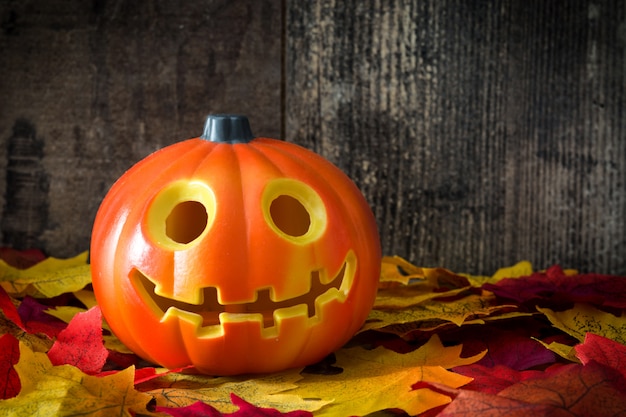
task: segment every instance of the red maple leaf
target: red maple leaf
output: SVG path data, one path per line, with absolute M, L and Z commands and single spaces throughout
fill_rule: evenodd
M 26 327 L 24 325 L 16 307 L 11 298 L 3 287 L 0 287 L 0 309 L 4 314 L 5 317 L 11 321 L 21 329 L 26 331 Z
M 621 373 L 621 375 L 626 379 L 626 346 L 622 344 L 602 336 L 591 333 L 586 333 L 584 343 L 575 346 L 576 355 L 584 365 L 593 361 L 614 369 Z
M 37 249 L 19 250 L 4 247 L 0 249 L 0 259 L 4 260 L 8 265 L 21 269 L 25 269 L 32 266 L 45 259 L 46 259 L 46 255 L 42 251 Z
M 551 303 L 576 302 L 581 302 L 622 309 L 626 308 L 626 278 L 620 276 L 596 274 L 595 273 L 571 275 L 566 274 L 560 266 L 556 265 L 543 272 L 538 272 L 526 277 L 512 278 L 505 278 L 494 284 L 488 283 L 484 284 L 482 288 L 492 292 L 502 298 L 513 300 L 519 303 L 546 301 Z
M 32 297 L 27 296 L 23 299 L 18 308 L 18 311 L 27 331 L 32 334 L 38 333 L 42 333 L 51 338 L 57 337 L 58 333 L 67 327 L 67 324 L 53 316 L 44 312 L 51 307 L 42 304 Z
M 18 375 L 13 366 L 19 361 L 19 341 L 13 336 L 9 334 L 6 334 L 0 337 L 0 399 L 5 399 L 14 397 L 19 393 L 21 386 Z
M 532 417 L 591 416 L 598 417 L 622 415 L 626 414 L 626 380 L 618 371 L 593 361 L 585 365 L 576 364 L 564 365 L 544 372 L 542 377 L 530 378 L 512 385 L 495 395 L 467 390 L 461 390 L 459 394 L 441 414 L 441 417 L 476 415 L 483 417 L 507 416 L 511 417 L 534 416 Z
M 555 354 L 544 347 L 537 341 L 532 339 L 530 331 L 524 334 L 524 329 L 505 330 L 490 326 L 479 326 L 471 329 L 471 334 L 466 334 L 463 340 L 464 348 L 471 352 L 479 352 L 487 350 L 487 354 L 475 364 L 491 367 L 501 365 L 517 370 L 523 370 L 555 362 Z M 473 366 L 473 364 L 453 369 L 457 371 Z
M 462 388 L 466 389 L 478 391 L 491 394 L 496 394 L 514 384 L 531 378 L 539 377 L 543 374 L 541 371 L 531 370 L 520 371 L 501 365 L 497 365 L 493 367 L 488 367 L 477 364 L 453 368 L 454 372 L 470 377 L 474 378 L 474 380 Z
M 189 406 L 177 408 L 161 407 L 157 407 L 157 411 L 169 414 L 175 417 L 312 417 L 313 413 L 306 411 L 295 411 L 283 413 L 275 409 L 257 407 L 245 401 L 233 393 L 231 393 L 231 402 L 240 409 L 232 413 L 221 413 L 213 407 L 207 404 L 201 402 L 197 402 Z
M 57 339 L 48 353 L 49 358 L 53 365 L 69 364 L 75 366 L 87 374 L 96 374 L 100 372 L 106 361 L 108 355 L 108 351 L 104 346 L 102 335 L 102 321 L 100 308 L 96 306 L 85 312 L 76 314 L 65 329 L 59 333 Z

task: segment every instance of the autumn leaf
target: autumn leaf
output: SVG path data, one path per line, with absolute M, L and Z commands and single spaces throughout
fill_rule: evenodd
M 470 286 L 468 279 L 463 275 L 455 273 L 444 268 L 424 268 L 413 265 L 402 258 L 397 256 L 391 257 L 383 257 L 381 267 L 381 282 L 395 282 L 407 285 L 411 283 L 416 283 L 426 285 L 431 288 L 442 289 L 451 289 L 466 288 Z
M 174 417 L 221 417 L 225 415 L 210 405 L 202 402 L 198 401 L 190 405 L 182 407 L 167 407 L 157 406 L 156 411 L 170 415 Z
M 71 306 L 56 306 L 56 307 L 45 310 L 45 313 L 58 319 L 64 322 L 69 324 L 71 321 L 77 314 L 82 313 L 87 311 L 87 309 L 81 307 Z
M 61 294 L 80 290 L 91 282 L 90 266 L 86 263 L 88 251 L 69 259 L 47 258 L 31 267 L 26 269 L 15 268 L 0 260 L 0 285 L 11 295 L 15 297 L 22 297 L 27 295 L 51 298 Z
M 60 332 L 54 344 L 49 351 L 48 355 L 53 365 L 58 365 L 67 364 L 75 366 L 79 369 L 87 374 L 93 375 L 101 371 L 107 359 L 108 352 L 104 346 L 102 335 L 102 316 L 99 307 L 95 307 L 85 312 L 77 314 L 71 321 L 65 330 Z
M 474 323 L 483 323 L 482 319 L 492 314 L 511 309 L 516 306 L 497 304 L 494 296 L 490 294 L 470 294 L 470 295 L 449 301 L 440 300 L 424 302 L 407 309 L 375 309 L 371 311 L 366 322 L 361 331 L 375 329 L 404 336 L 416 330 L 433 330 L 450 323 L 459 326 L 466 324 L 471 319 L 475 319 Z
M 498 269 L 492 276 L 475 276 L 463 273 L 461 275 L 466 277 L 473 286 L 479 287 L 487 283 L 494 284 L 506 278 L 516 278 L 529 275 L 533 273 L 532 264 L 528 261 L 520 261 L 514 265 Z
M 545 372 L 542 377 L 529 378 L 505 388 L 496 395 L 490 395 L 485 393 L 462 390 L 454 400 L 439 416 L 443 417 L 478 415 L 485 417 L 508 416 L 519 417 L 531 415 L 535 417 L 552 416 L 591 416 L 598 417 L 622 415 L 626 412 L 626 381 L 617 371 L 592 361 L 587 365 L 572 364 L 558 367 L 554 372 Z
M 382 258 L 381 264 L 380 283 L 393 282 L 397 282 L 406 285 L 413 279 L 423 279 L 422 269 L 413 265 L 404 259 L 398 256 L 386 256 Z
M 560 312 L 556 312 L 546 308 L 537 307 L 537 310 L 543 313 L 555 327 L 583 342 L 587 333 L 593 333 L 605 337 L 626 345 L 626 316 L 623 311 L 619 318 L 612 314 L 597 309 L 592 306 L 585 304 L 577 304 L 571 309 Z
M 157 407 L 157 411 L 163 412 L 176 417 L 246 417 L 250 416 L 259 417 L 312 417 L 313 413 L 306 411 L 295 411 L 283 413 L 277 410 L 268 408 L 260 408 L 253 405 L 240 398 L 234 394 L 230 395 L 232 404 L 239 409 L 235 412 L 223 414 L 210 405 L 201 402 L 197 402 L 189 406 L 177 408 Z
M 584 342 L 574 347 L 576 354 L 583 364 L 587 364 L 593 361 L 614 369 L 621 373 L 624 378 L 626 378 L 626 345 L 614 341 L 608 338 L 591 333 L 586 333 Z
M 552 304 L 570 302 L 595 304 L 601 306 L 613 307 L 622 309 L 626 308 L 626 280 L 616 276 L 596 274 L 582 274 L 572 275 L 557 265 L 544 272 L 537 272 L 526 277 L 513 279 L 509 278 L 500 280 L 496 283 L 485 283 L 482 288 L 493 292 L 500 297 L 522 303 L 545 301 Z
M 81 289 L 83 290 L 75 291 L 73 294 L 79 301 L 89 309 L 97 305 L 97 301 L 94 294 L 93 290 Z
M 576 364 L 568 365 L 558 368 L 556 372 L 547 374 L 545 378 L 533 378 L 514 385 L 500 392 L 501 396 L 522 401 L 552 405 L 556 408 L 568 410 L 571 415 L 585 415 L 592 416 L 609 415 L 613 416 L 626 411 L 626 382 L 621 375 L 614 370 L 594 362 L 583 366 Z
M 20 269 L 24 269 L 32 266 L 46 259 L 45 254 L 41 250 L 37 249 L 18 250 L 4 247 L 5 248 L 0 248 L 0 259 L 10 266 Z
M 26 328 L 22 321 L 17 308 L 15 304 L 9 295 L 4 288 L 0 287 L 0 309 L 3 313 L 6 318 L 11 321 L 21 329 L 26 331 Z
M 303 379 L 299 369 L 293 369 L 287 371 L 273 374 L 257 376 L 251 379 L 251 376 L 225 377 L 216 378 L 211 376 L 179 373 L 174 373 L 163 376 L 138 385 L 138 389 L 149 394 L 155 398 L 158 406 L 163 407 L 182 407 L 189 406 L 199 401 L 213 406 L 218 410 L 225 413 L 237 411 L 237 407 L 230 402 L 230 396 L 233 392 L 247 401 L 259 407 L 272 408 L 284 412 L 300 410 L 311 411 L 317 410 L 328 402 L 314 397 L 306 399 L 292 393 L 293 389 L 297 387 L 296 382 Z
M 20 389 L 20 384 L 18 375 L 13 366 L 18 362 L 19 356 L 19 341 L 13 336 L 9 334 L 5 334 L 0 337 L 0 399 L 12 398 L 18 394 Z
M 424 268 L 416 266 L 404 259 L 398 256 L 386 256 L 382 258 L 380 281 L 383 283 L 390 282 L 396 282 L 406 285 L 417 280 L 422 280 L 424 284 L 428 285 L 433 288 L 444 287 L 446 282 L 456 282 L 455 287 L 465 287 L 472 286 L 479 287 L 486 283 L 496 283 L 505 278 L 514 278 L 531 275 L 533 271 L 531 262 L 525 261 L 521 261 L 514 265 L 498 269 L 492 276 L 476 276 L 465 273 L 455 273 L 444 268 Z
M 468 366 L 458 367 L 454 368 L 454 371 L 473 379 L 470 383 L 465 386 L 464 389 L 479 391 L 484 393 L 495 394 L 512 385 L 518 382 L 542 376 L 542 371 L 530 370 L 519 371 L 503 365 L 497 365 L 490 367 L 478 364 L 474 364 Z
M 55 338 L 62 329 L 66 328 L 66 323 L 46 313 L 49 307 L 40 303 L 35 299 L 27 295 L 21 302 L 18 309 L 19 314 L 23 321 L 27 331 L 30 333 L 42 333 L 51 338 Z
M 472 338 L 465 337 L 464 348 L 468 348 L 472 351 L 488 351 L 478 363 L 467 366 L 482 365 L 490 367 L 499 366 L 503 366 L 520 371 L 543 365 L 554 363 L 555 357 L 554 353 L 546 349 L 541 343 L 527 335 L 523 334 L 521 329 L 512 329 L 514 330 L 480 327 L 476 326 L 475 330 L 471 330 Z M 465 374 L 463 370 L 468 367 L 457 367 L 453 371 Z
M 24 323 L 20 321 L 20 325 L 16 324 L 14 320 L 8 319 L 1 308 L 0 311 L 0 335 L 4 335 L 6 334 L 11 335 L 19 341 L 24 343 L 32 349 L 37 351 L 46 352 L 52 344 L 51 339 L 45 335 L 37 333 L 37 334 L 30 333 L 28 328 L 24 329 Z
M 538 339 L 535 339 L 540 343 L 548 350 L 558 355 L 562 358 L 572 362 L 580 362 L 576 356 L 573 346 L 566 344 L 558 342 L 552 341 L 548 343 Z
M 469 289 L 466 287 L 440 292 L 433 291 L 432 287 L 425 283 L 415 283 L 410 285 L 390 288 L 383 288 L 379 290 L 373 308 L 376 310 L 384 310 L 405 309 L 434 299 L 452 297 L 456 296 Z
M 469 416 L 492 417 L 500 417 L 504 416 L 509 417 L 568 417 L 571 415 L 566 412 L 560 413 L 552 407 L 542 404 L 529 403 L 491 394 L 476 391 L 462 390 L 455 398 L 437 417 L 465 417 Z
M 20 359 L 15 368 L 19 376 L 22 388 L 18 396 L 0 402 L 0 414 L 9 417 L 22 417 L 60 415 L 104 416 L 130 416 L 134 413 L 150 414 L 146 407 L 151 398 L 149 395 L 135 391 L 133 384 L 134 368 L 129 368 L 112 375 L 103 377 L 90 376 L 83 373 L 77 368 L 69 365 L 53 366 L 46 354 L 32 351 L 24 344 L 20 344 Z
M 306 375 L 304 380 L 299 382 L 299 387 L 289 392 L 305 398 L 320 398 L 331 403 L 315 414 L 321 416 L 339 416 L 364 415 L 389 408 L 401 409 L 412 415 L 449 403 L 451 397 L 427 388 L 411 389 L 414 384 L 421 382 L 443 384 L 449 387 L 457 388 L 471 381 L 471 379 L 449 371 L 446 368 L 472 363 L 480 359 L 484 353 L 468 358 L 460 358 L 462 346 L 444 347 L 437 336 L 433 336 L 426 344 L 410 353 L 400 354 L 381 347 L 370 351 L 359 347 L 339 350 L 336 354 L 337 361 L 336 366 L 342 368 L 344 372 L 333 375 Z

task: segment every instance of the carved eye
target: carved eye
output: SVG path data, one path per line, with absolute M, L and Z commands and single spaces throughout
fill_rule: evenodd
M 158 194 L 150 205 L 147 217 L 147 224 L 148 232 L 157 244 L 171 250 L 180 250 L 189 248 L 199 242 L 203 236 L 207 234 L 215 218 L 216 202 L 214 192 L 205 184 L 198 181 L 178 181 L 169 185 Z
M 285 239 L 298 244 L 305 244 L 315 241 L 324 233 L 327 223 L 327 218 L 325 205 L 318 193 L 305 183 L 291 179 L 282 178 L 271 181 L 265 188 L 262 199 L 262 209 L 265 220 L 272 230 L 280 236 Z

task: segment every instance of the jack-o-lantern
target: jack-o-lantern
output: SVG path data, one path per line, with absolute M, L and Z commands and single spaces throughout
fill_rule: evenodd
M 93 287 L 105 319 L 122 342 L 143 358 L 169 368 L 192 365 L 201 372 L 223 375 L 253 372 L 270 372 L 315 363 L 342 345 L 360 328 L 374 303 L 380 268 L 380 245 L 375 221 L 367 202 L 352 181 L 336 167 L 317 154 L 293 144 L 268 138 L 253 138 L 246 117 L 230 115 L 209 115 L 203 136 L 162 148 L 133 166 L 112 187 L 101 204 L 94 223 L 91 248 Z

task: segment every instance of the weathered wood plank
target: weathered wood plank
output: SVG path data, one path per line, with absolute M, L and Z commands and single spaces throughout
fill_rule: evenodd
M 151 152 L 175 141 L 200 135 L 205 115 L 212 112 L 248 113 L 256 135 L 279 136 L 281 132 L 281 0 L 201 0 L 183 3 L 158 1 L 138 2 L 130 0 L 106 1 L 25 0 L 0 2 L 0 197 L 2 244 L 20 247 L 37 246 L 56 256 L 71 256 L 88 248 L 93 218 L 103 196 L 115 179 L 129 166 Z
M 476 1 L 450 0 L 288 1 L 286 10 L 285 95 L 285 136 L 325 155 L 354 178 L 370 202 L 378 220 L 385 253 L 402 255 L 422 265 L 450 267 L 457 270 L 490 273 L 500 266 L 529 258 L 539 269 L 557 262 L 565 266 L 610 273 L 626 274 L 626 7 L 623 1 L 560 0 L 547 2 L 520 0 Z

